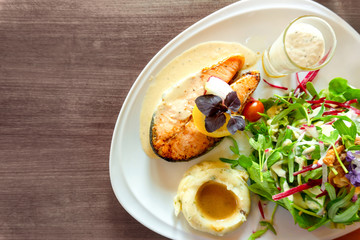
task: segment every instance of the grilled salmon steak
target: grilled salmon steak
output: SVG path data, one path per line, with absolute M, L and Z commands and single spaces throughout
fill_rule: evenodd
M 150 144 L 157 155 L 165 160 L 174 162 L 181 161 L 187 161 L 203 154 L 212 149 L 222 138 L 215 138 L 204 135 L 197 129 L 192 118 L 192 111 L 197 97 L 203 95 L 205 91 L 205 84 L 212 75 L 230 84 L 230 86 L 237 94 L 241 102 L 240 112 L 256 88 L 260 80 L 260 74 L 254 71 L 243 74 L 240 78 L 236 79 L 239 71 L 242 67 L 244 63 L 244 57 L 240 55 L 236 55 L 228 58 L 208 68 L 204 68 L 201 72 L 193 76 L 184 79 L 169 89 L 163 94 L 161 102 L 157 107 L 153 115 L 150 128 Z

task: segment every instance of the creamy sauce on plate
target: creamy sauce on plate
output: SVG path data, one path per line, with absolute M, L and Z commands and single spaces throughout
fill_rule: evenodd
M 239 43 L 219 42 L 206 42 L 195 46 L 184 52 L 174 59 L 159 72 L 152 80 L 152 82 L 144 98 L 140 118 L 140 137 L 143 149 L 151 157 L 156 157 L 151 148 L 149 136 L 150 126 L 152 116 L 156 108 L 162 100 L 163 93 L 177 83 L 185 78 L 190 78 L 200 72 L 203 68 L 212 66 L 227 57 L 240 54 L 245 57 L 245 63 L 243 69 L 248 69 L 254 65 L 259 58 L 259 55 Z

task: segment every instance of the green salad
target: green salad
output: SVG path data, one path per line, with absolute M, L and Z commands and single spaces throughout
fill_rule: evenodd
M 241 154 L 236 141 L 232 137 L 233 145 L 229 148 L 236 155 L 236 159 L 221 158 L 222 161 L 229 163 L 234 167 L 240 166 L 248 171 L 250 178 L 249 189 L 265 200 L 271 201 L 288 210 L 293 217 L 295 223 L 302 228 L 312 231 L 324 225 L 331 227 L 342 228 L 347 225 L 360 221 L 359 209 L 360 205 L 360 159 L 360 138 L 356 138 L 360 132 L 360 108 L 358 103 L 360 99 L 360 90 L 349 86 L 347 80 L 339 77 L 331 80 L 327 89 L 316 91 L 311 81 L 315 78 L 317 71 L 309 73 L 299 84 L 296 89 L 283 96 L 276 95 L 268 99 L 260 99 L 266 109 L 257 122 L 247 122 L 244 132 L 247 136 L 253 151 L 249 156 Z M 250 239 L 255 239 L 270 230 L 276 234 L 273 224 L 274 212 L 270 221 L 260 221 L 262 228 L 251 235 Z

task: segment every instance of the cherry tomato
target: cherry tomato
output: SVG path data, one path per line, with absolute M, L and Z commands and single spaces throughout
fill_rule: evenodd
M 243 115 L 246 117 L 244 118 L 250 121 L 250 122 L 254 122 L 260 119 L 262 117 L 257 113 L 264 113 L 264 107 L 263 103 L 257 100 L 250 100 L 245 106 L 243 110 Z

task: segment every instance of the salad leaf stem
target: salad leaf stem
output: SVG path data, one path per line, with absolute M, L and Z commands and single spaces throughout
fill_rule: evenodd
M 340 158 L 336 148 L 334 144 L 332 144 L 332 146 L 334 150 L 336 157 L 339 163 L 343 169 L 345 173 L 348 173 L 348 171 L 346 167 L 344 165 Z
M 335 176 L 339 174 L 338 173 L 336 169 L 332 166 L 330 166 L 331 171 L 333 172 Z
M 309 228 L 308 229 L 309 232 L 313 231 L 322 226 L 330 222 L 331 220 L 325 217 L 325 219 L 324 217 L 321 221 Z
M 298 210 L 309 215 L 319 218 L 322 218 L 322 216 L 320 216 L 315 213 L 302 208 L 299 206 L 295 204 L 292 204 L 292 208 L 293 207 Z
M 258 230 L 251 235 L 248 239 L 248 240 L 252 240 L 256 239 L 260 237 L 264 234 L 269 230 L 273 232 L 276 236 L 277 234 L 277 233 L 274 227 L 273 228 L 273 223 L 276 210 L 277 210 L 278 204 L 276 204 L 274 208 L 272 213 L 271 218 L 269 221 L 261 221 L 259 222 L 261 226 L 265 226 L 267 228 Z
M 263 182 L 263 159 L 265 154 L 262 153 L 262 150 L 261 152 L 259 148 L 258 153 L 260 158 L 259 163 L 259 167 L 260 173 L 259 171 L 260 175 L 260 181 Z
M 277 202 L 273 210 L 271 217 L 270 223 L 273 224 L 274 216 L 278 206 Z
M 328 193 L 328 194 L 330 198 L 330 200 L 335 200 L 336 198 L 336 192 L 334 186 L 333 186 L 329 183 L 325 183 L 325 188 Z
M 291 103 L 286 100 L 285 97 L 280 96 L 276 94 L 273 95 L 276 97 L 282 102 L 288 105 L 291 105 Z
M 271 223 L 266 221 L 261 221 L 259 222 L 261 226 L 266 226 L 267 228 L 265 229 L 270 230 L 276 235 L 277 234 L 275 229 Z

